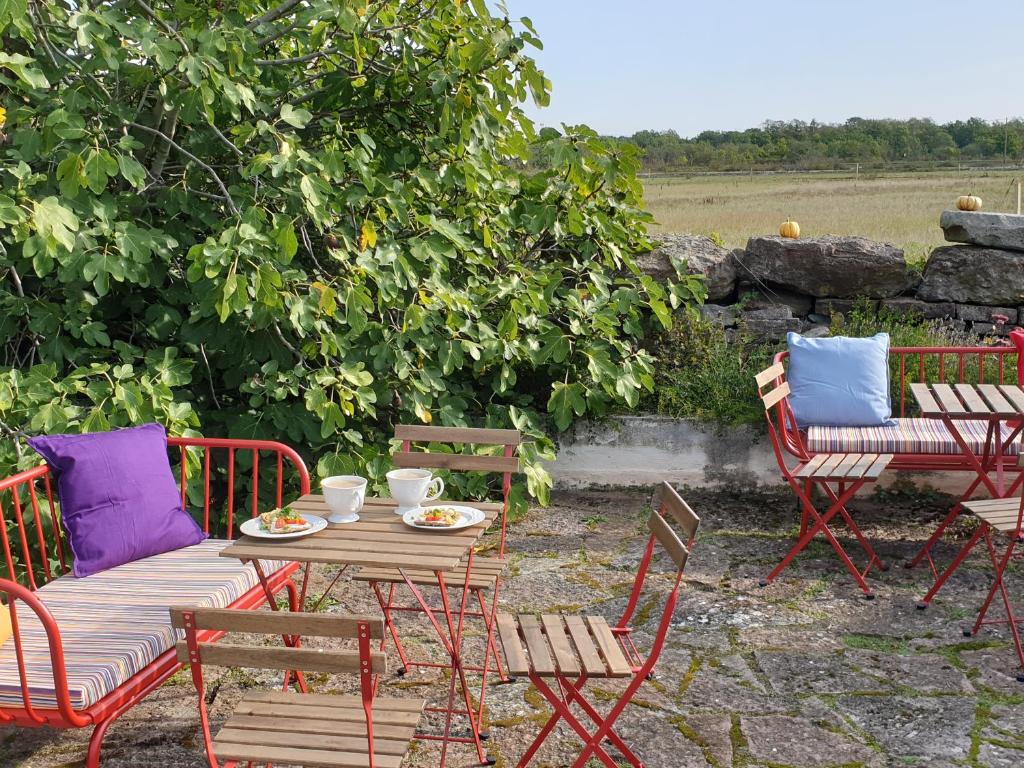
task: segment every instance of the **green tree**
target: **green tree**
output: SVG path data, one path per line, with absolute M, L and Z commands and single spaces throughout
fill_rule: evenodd
M 632 254 L 648 247 L 635 147 L 609 144 L 584 127 L 536 130 L 520 107 L 528 98 L 546 104 L 550 84 L 526 52 L 541 45 L 529 21 L 493 15 L 482 0 L 411 3 L 398 0 L 285 0 L 104 2 L 0 0 L 0 87 L 7 120 L 0 155 L 0 366 L 0 427 L 8 434 L 98 429 L 157 418 L 175 431 L 278 438 L 296 444 L 324 470 L 355 469 L 380 479 L 394 422 L 515 425 L 538 439 L 527 457 L 530 492 L 544 499 L 549 481 L 533 460 L 549 452 L 548 423 L 564 430 L 574 417 L 632 405 L 652 383 L 651 357 L 641 345 L 649 320 L 668 326 L 672 308 L 700 290 L 692 280 L 665 289 L 638 272 Z M 551 161 L 540 171 L 525 164 L 538 151 Z M 0 464 L 17 461 L 5 440 Z

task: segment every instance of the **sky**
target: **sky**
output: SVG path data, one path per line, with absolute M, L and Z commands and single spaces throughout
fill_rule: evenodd
M 673 130 L 690 137 L 704 130 L 745 129 L 767 121 L 796 119 L 838 123 L 852 116 L 868 118 L 930 117 L 940 122 L 976 116 L 995 121 L 1024 115 L 1024 0 L 886 0 L 505 0 L 511 18 L 530 17 L 545 48 L 534 56 L 554 86 L 550 107 L 529 112 L 543 125 L 586 123 L 603 134 L 627 135 L 642 129 Z

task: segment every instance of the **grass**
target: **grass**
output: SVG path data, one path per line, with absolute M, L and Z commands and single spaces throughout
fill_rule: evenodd
M 800 223 L 802 236 L 830 234 L 860 236 L 892 243 L 904 249 L 909 260 L 922 260 L 932 248 L 945 243 L 938 221 L 941 211 L 953 207 L 957 195 L 972 193 L 983 197 L 985 211 L 1016 212 L 1015 180 L 1022 178 L 1020 172 L 949 172 L 888 173 L 857 178 L 851 173 L 705 176 L 652 178 L 645 181 L 646 206 L 658 222 L 655 231 L 718 234 L 728 247 L 742 247 L 751 235 L 777 233 L 779 225 L 789 216 Z

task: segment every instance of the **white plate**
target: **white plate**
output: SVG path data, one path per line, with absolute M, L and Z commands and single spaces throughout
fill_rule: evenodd
M 312 524 L 310 528 L 302 531 L 283 534 L 276 534 L 260 529 L 260 521 L 258 517 L 247 520 L 241 524 L 240 529 L 243 534 L 256 538 L 275 540 L 288 540 L 300 538 L 310 535 L 324 529 L 328 523 L 326 519 L 315 515 L 299 513 L 299 517 Z
M 438 532 L 444 532 L 457 530 L 479 524 L 485 520 L 485 516 L 482 511 L 472 507 L 449 504 L 436 504 L 408 511 L 402 517 L 403 522 L 413 528 Z M 433 507 L 442 507 L 456 510 L 462 518 L 451 526 L 443 527 L 417 524 L 416 519 Z

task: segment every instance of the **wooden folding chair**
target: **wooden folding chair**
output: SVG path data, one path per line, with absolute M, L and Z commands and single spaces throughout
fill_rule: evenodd
M 573 766 L 579 768 L 595 757 L 611 768 L 618 765 L 601 744 L 609 740 L 632 766 L 642 768 L 643 764 L 614 730 L 615 721 L 653 671 L 670 629 L 679 595 L 681 580 L 700 520 L 673 488 L 664 482 L 656 491 L 648 524 L 650 533 L 624 613 L 616 625 L 610 627 L 602 616 L 556 615 L 497 615 L 497 628 L 509 672 L 513 675 L 528 675 L 536 688 L 553 707 L 554 712 L 519 762 L 520 768 L 527 765 L 556 725 L 564 720 L 583 740 L 584 746 Z M 674 581 L 668 594 L 650 652 L 645 657 L 633 642 L 631 622 L 644 588 L 657 545 L 670 557 L 674 567 Z M 624 678 L 628 681 L 625 690 L 610 711 L 604 717 L 582 693 L 588 679 Z M 574 703 L 592 723 L 590 731 L 571 710 Z M 682 540 L 673 528 L 674 523 L 684 534 Z M 552 679 L 557 683 L 553 688 L 548 682 Z
M 824 536 L 855 580 L 868 600 L 875 597 L 864 578 L 876 564 L 882 571 L 887 568 L 849 514 L 846 505 L 865 484 L 875 482 L 893 459 L 891 454 L 832 453 L 806 454 L 792 470 L 787 465 L 781 443 L 785 425 L 796 423 L 788 400 L 789 386 L 783 379 L 785 369 L 781 363 L 776 363 L 755 376 L 755 380 L 764 406 L 769 435 L 778 464 L 784 478 L 797 496 L 802 509 L 800 533 L 797 542 L 769 575 L 760 581 L 761 586 L 769 585 L 820 532 Z M 837 515 L 841 516 L 869 558 L 864 571 L 858 569 L 827 524 Z M 823 491 L 831 503 L 824 514 L 818 513 L 812 499 L 815 486 Z
M 371 650 L 371 641 L 384 638 L 383 620 L 370 617 L 186 607 L 170 609 L 173 627 L 184 630 L 185 638 L 177 643 L 177 660 L 189 664 L 197 694 L 206 752 L 210 768 L 218 768 L 221 758 L 226 768 L 233 768 L 238 762 L 316 766 L 324 768 L 398 768 L 411 743 L 425 705 L 423 700 L 375 697 L 380 674 L 387 672 L 384 652 Z M 359 674 L 360 696 L 321 695 L 262 690 L 248 691 L 214 739 L 211 734 L 203 676 L 204 665 Z M 197 634 L 209 630 L 299 637 L 355 638 L 359 650 L 332 650 L 200 642 Z
M 500 473 L 502 477 L 502 495 L 499 544 L 496 556 L 474 555 L 469 587 L 480 610 L 468 611 L 464 615 L 483 619 L 488 640 L 482 666 L 466 665 L 465 669 L 483 674 L 479 711 L 482 716 L 492 657 L 500 680 L 508 681 L 495 645 L 493 630 L 501 578 L 506 570 L 505 547 L 512 474 L 519 471 L 519 464 L 515 454 L 522 437 L 518 430 L 398 425 L 394 437 L 402 441 L 402 451 L 392 457 L 395 466 L 401 468 L 425 468 L 464 472 Z M 447 665 L 432 662 L 410 660 L 393 621 L 394 612 L 423 612 L 419 605 L 395 604 L 396 588 L 406 580 L 397 569 L 363 568 L 352 579 L 368 582 L 373 590 L 384 614 L 386 626 L 401 659 L 400 675 L 412 667 L 443 667 Z M 475 447 L 492 446 L 496 455 L 470 453 L 413 451 L 412 443 L 453 444 Z M 407 572 L 415 585 L 437 586 L 437 576 L 429 570 Z M 451 588 L 462 588 L 467 573 L 463 567 L 445 574 Z M 484 594 L 491 590 L 490 607 Z M 388 584 L 387 596 L 381 589 L 381 584 Z
M 1007 625 L 1014 643 L 1020 666 L 1017 680 L 1024 683 L 1024 646 L 1018 624 L 1024 623 L 1024 619 L 1015 618 L 1013 607 L 1004 579 L 1005 572 L 1015 553 L 1024 541 L 1024 497 L 1011 498 L 964 501 L 963 507 L 979 519 L 980 525 L 932 590 L 926 600 L 930 600 L 947 576 L 955 570 L 978 542 L 984 539 L 995 573 L 993 582 L 973 627 L 964 629 L 963 634 L 968 637 L 976 635 L 984 625 Z M 984 619 L 998 591 L 1001 597 L 1006 615 L 1006 619 L 990 620 Z M 1006 550 L 1000 554 L 994 540 L 1006 536 Z M 1018 460 L 1020 466 L 1024 466 L 1024 456 Z

